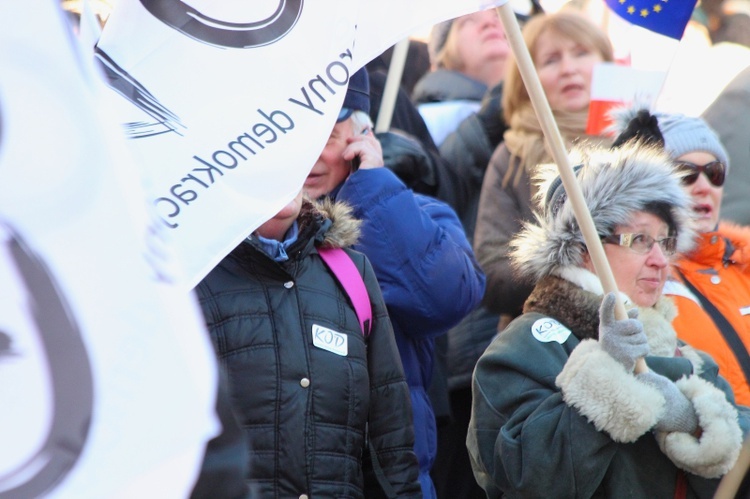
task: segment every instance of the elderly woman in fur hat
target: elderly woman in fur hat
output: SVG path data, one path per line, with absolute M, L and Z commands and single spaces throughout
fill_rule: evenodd
M 499 334 L 480 359 L 474 372 L 472 417 L 467 442 L 476 479 L 490 497 L 630 498 L 712 497 L 721 477 L 735 464 L 743 436 L 731 390 L 719 374 L 712 358 L 679 342 L 670 324 L 676 309 L 661 293 L 671 256 L 690 247 L 694 234 L 690 226 L 689 200 L 668 157 L 657 147 L 627 144 L 618 150 L 598 149 L 577 152 L 581 165 L 576 174 L 622 297 L 630 311 L 628 320 L 614 319 L 615 295 L 604 293 L 554 165 L 541 165 L 537 175 L 539 213 L 512 241 L 512 261 L 521 274 L 537 282 L 524 307 L 524 312 Z M 645 357 L 649 370 L 638 375 L 633 372 L 638 357 Z

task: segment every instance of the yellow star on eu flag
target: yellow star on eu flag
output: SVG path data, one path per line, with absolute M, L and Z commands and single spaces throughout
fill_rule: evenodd
M 605 0 L 606 4 L 617 14 L 631 23 L 672 38 L 680 39 L 697 3 L 697 0 Z

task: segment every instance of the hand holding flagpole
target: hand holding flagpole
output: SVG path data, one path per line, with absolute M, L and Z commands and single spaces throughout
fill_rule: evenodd
M 548 102 L 511 5 L 507 2 L 498 8 L 498 12 L 527 90 L 544 135 L 550 146 L 553 158 L 558 168 L 563 185 L 570 201 L 596 272 L 601 281 L 605 293 L 614 292 L 617 298 L 614 316 L 619 320 L 628 319 L 627 312 L 617 290 L 617 286 L 590 213 L 587 207 L 581 190 L 569 161 L 562 137 L 556 124 Z M 640 373 L 649 371 L 643 358 L 636 361 L 635 372 Z

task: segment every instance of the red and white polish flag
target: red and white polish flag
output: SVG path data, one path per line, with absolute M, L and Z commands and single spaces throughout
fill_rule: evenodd
M 612 109 L 637 102 L 650 107 L 654 104 L 661 90 L 666 75 L 666 71 L 645 70 L 614 63 L 601 63 L 594 68 L 592 76 L 591 98 L 586 133 L 590 135 L 599 135 L 606 132 L 607 128 L 612 124 L 609 114 Z

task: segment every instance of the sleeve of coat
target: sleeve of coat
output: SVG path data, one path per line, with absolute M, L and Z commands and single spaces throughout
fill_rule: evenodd
M 480 195 L 474 241 L 476 256 L 487 277 L 487 289 L 482 303 L 492 312 L 501 314 L 520 315 L 523 304 L 533 288 L 531 283 L 521 282 L 514 277 L 508 254 L 508 242 L 521 228 L 521 221 L 532 218 L 529 203 L 529 187 L 524 173 L 517 188 L 512 187 L 514 179 L 510 179 L 507 186 L 503 188 L 503 180 L 509 170 L 510 156 L 505 146 L 501 145 L 495 151 L 485 174 Z M 515 177 L 515 173 L 511 171 L 511 176 Z
M 476 114 L 472 114 L 463 120 L 454 132 L 449 135 L 440 146 L 440 154 L 444 159 L 453 176 L 449 183 L 444 181 L 438 185 L 437 197 L 450 203 L 464 224 L 467 232 L 472 238 L 476 224 L 476 211 L 483 178 L 493 149 L 482 127 L 481 122 Z
M 360 267 L 371 300 L 373 319 L 371 332 L 368 341 L 367 359 L 370 378 L 370 406 L 368 428 L 370 441 L 377 454 L 378 462 L 385 476 L 399 497 L 421 497 L 421 487 L 418 479 L 419 471 L 418 461 L 414 451 L 414 436 L 410 398 L 392 328 L 373 269 L 368 260 L 363 257 Z M 375 475 L 371 459 L 365 459 L 363 465 L 366 497 L 382 497 L 382 489 Z
M 573 408 L 564 402 L 555 380 L 574 345 L 528 341 L 521 336 L 531 337 L 526 328 L 522 331 L 512 326 L 496 338 L 477 363 L 473 378 L 473 403 L 467 443 L 475 477 L 490 497 L 501 497 L 501 491 L 514 491 L 517 497 L 592 497 L 606 474 L 616 450 L 616 444 L 603 432 L 599 431 Z
M 355 216 L 363 221 L 361 242 L 354 248 L 367 255 L 373 266 L 392 320 L 402 326 L 405 333 L 418 337 L 439 335 L 455 325 L 480 304 L 485 288 L 485 277 L 475 258 L 462 226 L 453 209 L 441 201 L 413 193 L 387 167 L 356 171 L 343 185 L 336 198 L 352 205 Z

